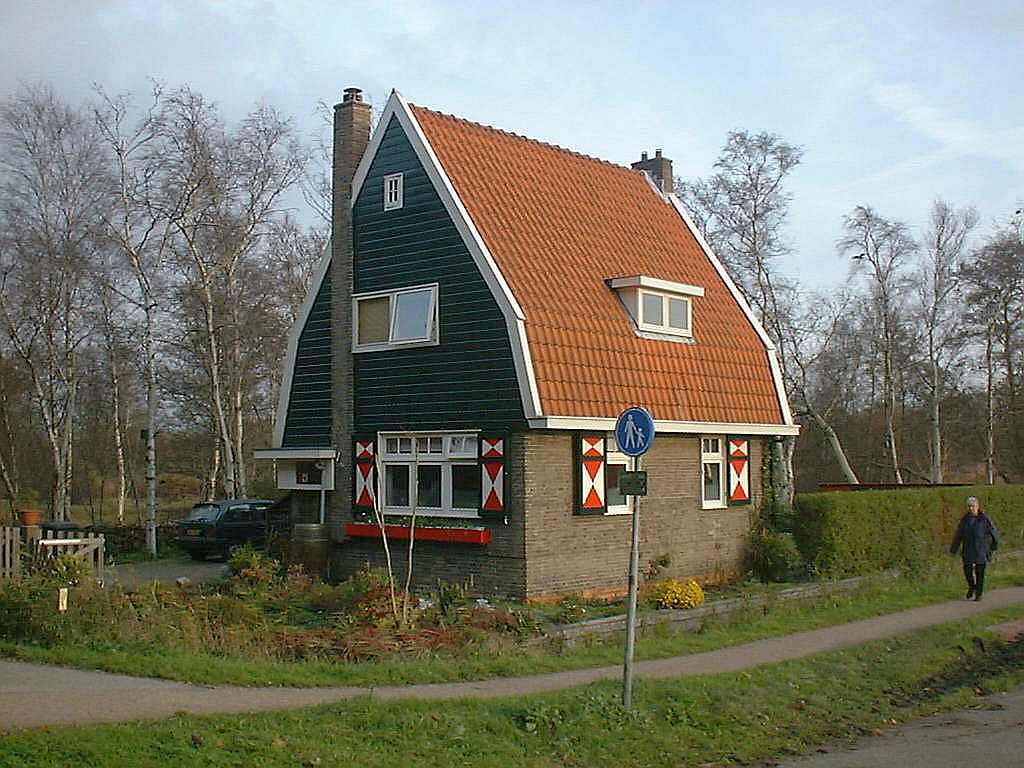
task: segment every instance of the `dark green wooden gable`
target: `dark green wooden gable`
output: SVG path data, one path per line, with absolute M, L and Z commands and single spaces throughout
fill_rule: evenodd
M 479 428 L 512 429 L 526 427 L 511 350 L 503 315 L 396 118 L 392 117 L 354 207 L 354 291 L 360 293 L 438 282 L 440 345 L 354 354 L 356 432 Z M 404 172 L 404 205 L 400 210 L 383 211 L 383 175 Z
M 298 341 L 291 385 L 289 404 L 282 443 L 282 447 L 326 447 L 331 445 L 332 418 L 331 400 L 331 272 L 328 268 Z

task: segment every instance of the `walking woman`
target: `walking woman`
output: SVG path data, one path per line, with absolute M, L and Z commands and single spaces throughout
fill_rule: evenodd
M 978 499 L 972 496 L 967 499 L 967 511 L 959 522 L 950 550 L 953 555 L 961 550 L 964 573 L 968 588 L 966 599 L 980 601 L 983 593 L 986 564 L 992 559 L 992 553 L 998 548 L 998 535 L 994 523 L 981 509 Z

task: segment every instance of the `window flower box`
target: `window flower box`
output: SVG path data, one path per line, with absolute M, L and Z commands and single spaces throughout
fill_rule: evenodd
M 414 529 L 416 541 L 433 541 L 481 545 L 489 544 L 491 538 L 490 531 L 485 528 L 418 526 Z M 374 523 L 363 523 L 353 522 L 346 525 L 345 532 L 347 536 L 356 537 L 380 538 L 381 534 L 380 527 Z M 409 540 L 410 526 L 398 525 L 385 525 L 384 529 L 389 539 L 398 540 Z

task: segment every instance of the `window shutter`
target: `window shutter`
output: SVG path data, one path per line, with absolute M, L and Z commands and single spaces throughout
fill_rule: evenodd
M 478 457 L 481 481 L 480 512 L 505 512 L 506 478 L 505 470 L 507 443 L 507 434 L 499 435 L 480 435 L 478 443 Z
M 376 474 L 375 470 L 376 448 L 375 435 L 363 435 L 355 437 L 353 454 L 354 458 L 353 507 L 359 511 L 373 510 L 376 493 Z
M 728 437 L 727 442 L 728 490 L 728 504 L 731 506 L 746 505 L 751 503 L 750 489 L 750 440 L 742 437 Z
M 606 492 L 606 449 L 604 433 L 577 433 L 573 435 L 574 451 L 574 514 L 584 515 L 591 514 L 601 515 L 607 511 Z

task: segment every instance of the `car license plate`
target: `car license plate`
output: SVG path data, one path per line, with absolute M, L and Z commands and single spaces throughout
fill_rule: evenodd
M 200 536 L 200 529 L 196 528 L 189 528 L 191 529 L 187 529 L 187 535 L 190 536 Z

